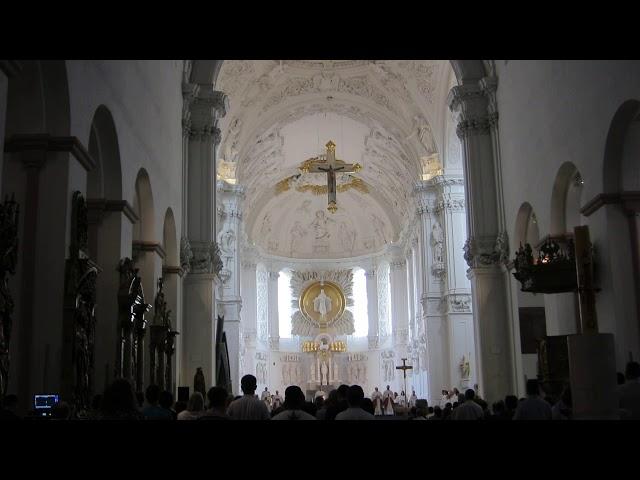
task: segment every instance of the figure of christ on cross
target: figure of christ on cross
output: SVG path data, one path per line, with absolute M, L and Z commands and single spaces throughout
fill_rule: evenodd
M 396 369 L 401 370 L 403 371 L 404 383 L 404 388 L 405 396 L 407 391 L 406 376 L 406 371 L 412 369 L 413 367 L 409 365 L 406 365 L 406 362 L 407 358 L 402 358 L 403 365 L 401 366 L 396 367 Z
M 306 160 L 300 168 L 305 173 L 327 173 L 328 199 L 328 210 L 332 213 L 337 212 L 336 193 L 336 172 L 348 173 L 357 172 L 362 168 L 359 164 L 348 164 L 341 160 L 336 159 L 335 152 L 336 144 L 331 140 L 326 144 L 327 152 L 325 158 L 317 157 Z

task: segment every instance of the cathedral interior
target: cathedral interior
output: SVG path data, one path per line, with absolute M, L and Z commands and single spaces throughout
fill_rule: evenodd
M 640 356 L 640 62 L 621 60 L 1 60 L 0 65 L 0 317 L 0 395 L 16 394 L 22 415 L 34 408 L 34 396 L 54 394 L 80 410 L 117 378 L 126 378 L 137 393 L 154 384 L 180 398 L 183 387 L 195 390 L 194 375 L 208 388 L 219 384 L 240 396 L 242 376 L 255 375 L 258 391 L 282 392 L 296 384 L 310 400 L 343 384 L 361 386 L 366 395 L 387 388 L 438 404 L 444 390 L 473 390 L 490 404 L 512 394 L 523 398 L 530 378 L 556 396 L 570 384 L 576 418 L 619 418 L 615 375 Z

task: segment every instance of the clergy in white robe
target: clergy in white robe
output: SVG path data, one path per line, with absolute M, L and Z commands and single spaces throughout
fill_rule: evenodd
M 409 400 L 409 408 L 412 408 L 416 406 L 417 396 L 415 392 L 414 390 Z
M 378 387 L 375 387 L 375 389 L 371 396 L 371 399 L 374 406 L 374 415 L 381 415 L 383 414 L 382 405 L 382 394 L 378 389 Z
M 390 388 L 389 384 L 383 394 L 382 400 L 383 406 L 383 415 L 394 415 L 394 395 Z
M 397 401 L 400 407 L 405 408 L 407 405 L 407 400 L 406 395 L 404 391 L 402 391 L 400 395 L 397 397 Z
M 272 406 L 272 408 L 274 411 L 281 406 L 283 402 L 283 398 L 280 396 L 278 391 L 276 389 L 276 393 L 273 397 Z
M 261 394 L 261 399 L 265 404 L 270 412 L 271 410 L 271 395 L 266 386 L 264 390 Z

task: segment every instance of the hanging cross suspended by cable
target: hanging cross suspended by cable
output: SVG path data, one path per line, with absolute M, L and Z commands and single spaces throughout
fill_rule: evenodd
M 336 146 L 334 142 L 330 140 L 326 145 L 327 150 L 325 155 L 311 158 L 303 162 L 299 169 L 304 173 L 327 173 L 328 203 L 328 210 L 332 213 L 337 212 L 336 191 L 336 172 L 345 173 L 357 172 L 362 168 L 360 164 L 348 164 L 341 160 L 336 158 L 335 153 Z

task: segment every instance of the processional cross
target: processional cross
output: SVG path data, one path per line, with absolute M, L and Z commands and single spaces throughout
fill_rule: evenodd
M 403 365 L 401 366 L 396 367 L 396 369 L 401 370 L 403 371 L 404 381 L 404 386 L 405 398 L 407 394 L 406 375 L 406 371 L 414 368 L 410 365 L 406 365 L 406 362 L 407 358 L 402 358 Z
M 304 173 L 327 173 L 328 199 L 328 210 L 332 213 L 337 212 L 336 195 L 336 172 L 350 173 L 359 171 L 362 167 L 359 163 L 351 164 L 345 163 L 344 161 L 336 158 L 335 153 L 336 144 L 330 140 L 326 145 L 327 150 L 325 155 L 311 158 L 305 161 L 299 169 Z

